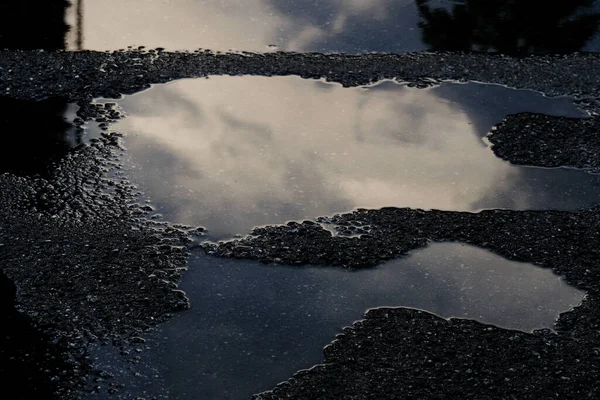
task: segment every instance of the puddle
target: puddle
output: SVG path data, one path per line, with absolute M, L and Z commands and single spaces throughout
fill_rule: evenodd
M 339 85 L 292 77 L 216 77 L 208 79 L 184 80 L 152 88 L 116 101 L 128 116 L 112 127 L 125 133 L 124 143 L 128 150 L 130 175 L 167 221 L 207 227 L 211 239 L 221 239 L 248 232 L 255 226 L 280 223 L 349 211 L 359 207 L 374 209 L 389 206 L 467 211 L 495 208 L 576 210 L 600 204 L 600 176 L 573 169 L 550 169 L 514 166 L 496 157 L 483 138 L 493 124 L 502 120 L 506 114 L 527 111 L 575 117 L 583 116 L 567 98 L 547 98 L 538 93 L 482 84 L 447 84 L 427 90 L 410 88 L 393 82 L 385 82 L 366 88 L 344 88 Z
M 31 101 L 17 100 L 5 97 L 0 97 L 0 125 L 4 133 L 2 139 L 2 154 L 0 158 L 0 173 L 9 172 L 21 175 L 48 175 L 54 164 L 67 154 L 70 149 L 83 142 L 83 138 L 72 124 L 76 111 L 76 106 L 68 103 L 64 100 L 55 98 L 41 101 Z
M 600 47 L 597 41 L 589 41 L 596 34 L 597 19 L 584 16 L 600 12 L 597 2 L 586 8 L 587 0 L 570 1 L 568 5 L 538 0 L 525 2 L 474 0 L 463 2 L 440 0 L 383 0 L 379 1 L 343 0 L 258 0 L 249 2 L 238 0 L 128 0 L 71 0 L 73 5 L 66 10 L 65 20 L 71 28 L 67 41 L 67 49 L 116 50 L 131 46 L 162 47 L 171 50 L 196 50 L 200 48 L 222 51 L 242 51 L 265 52 L 276 50 L 361 53 L 370 52 L 406 52 L 430 49 L 443 50 L 493 50 L 508 53 L 533 52 L 571 52 L 580 50 L 599 51 Z
M 122 357 L 110 354 L 110 346 L 94 349 L 91 354 L 98 359 L 96 364 L 126 382 L 125 393 L 180 399 L 242 399 L 271 388 L 300 369 L 305 369 L 322 362 L 322 350 L 341 330 L 362 316 L 367 309 L 382 306 L 402 306 L 423 309 L 441 316 L 467 318 L 507 328 L 528 331 L 540 328 L 552 328 L 559 313 L 567 311 L 581 302 L 584 293 L 571 287 L 550 271 L 529 264 L 512 262 L 478 248 L 456 243 L 435 243 L 405 258 L 392 261 L 372 270 L 349 271 L 335 268 L 275 266 L 243 261 L 213 258 L 202 254 L 195 255 L 181 287 L 191 300 L 192 308 L 159 327 L 140 348 L 140 362 L 129 370 L 123 366 Z
M 374 52 L 393 52 L 398 53 L 427 50 L 464 50 L 497 51 L 509 53 L 600 51 L 600 37 L 597 30 L 600 0 L 576 0 L 568 2 L 487 0 L 454 1 L 448 0 L 254 0 L 250 2 L 239 0 L 103 0 L 68 0 L 40 2 L 33 7 L 29 2 L 7 1 L 0 4 L 0 49 L 95 50 L 110 50 L 125 49 L 129 46 L 163 47 L 169 50 L 195 50 L 202 48 L 218 51 L 304 51 L 361 53 Z

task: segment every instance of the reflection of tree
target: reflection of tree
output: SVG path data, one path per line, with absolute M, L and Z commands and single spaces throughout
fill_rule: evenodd
M 429 5 L 430 0 L 415 0 L 422 20 L 419 24 L 424 42 L 434 50 L 495 51 L 507 54 L 516 54 L 578 51 L 595 35 L 600 21 L 600 13 L 591 13 L 590 8 L 594 4 L 594 0 L 549 1 L 545 0 L 465 0 L 454 4 L 451 11 L 441 8 L 435 8 Z
M 39 49 L 56 50 L 65 48 L 65 36 L 68 30 L 65 20 L 65 11 L 70 4 L 65 0 L 1 0 L 0 5 L 0 49 L 6 48 L 11 49 Z
M 0 159 L 0 172 L 10 172 L 20 174 L 47 174 L 52 163 L 63 157 L 69 150 L 72 145 L 67 140 L 66 133 L 70 126 L 63 117 L 67 104 L 64 99 L 50 99 L 42 101 L 26 101 L 0 97 L 0 125 L 2 129 L 3 150 Z
M 14 304 L 16 288 L 0 269 L 0 380 L 3 392 L 12 394 L 2 398 L 21 399 L 59 399 L 55 394 L 57 387 L 57 382 L 50 379 L 50 375 L 39 372 L 46 369 L 59 374 L 63 371 L 70 371 L 69 367 L 61 358 L 60 349 L 54 345 L 35 327 L 29 318 L 15 309 Z
M 65 99 L 55 99 L 38 102 L 16 100 L 0 96 L 0 122 L 2 134 L 4 154 L 0 161 L 0 172 L 10 172 L 21 174 L 47 173 L 51 164 L 61 158 L 71 146 L 66 137 L 67 129 L 71 126 L 62 118 L 67 106 Z M 65 48 L 65 38 L 69 28 L 65 22 L 65 13 L 70 4 L 67 0 L 48 0 L 44 1 L 24 0 L 8 0 L 0 2 L 0 49 L 36 49 L 57 50 Z

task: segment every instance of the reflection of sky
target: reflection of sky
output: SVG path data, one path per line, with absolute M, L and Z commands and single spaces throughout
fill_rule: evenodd
M 495 157 L 481 138 L 493 122 L 502 120 L 505 111 L 548 110 L 552 114 L 575 115 L 576 109 L 565 99 L 549 99 L 533 92 L 523 92 L 485 85 L 444 85 L 436 89 L 419 90 L 388 82 L 368 88 L 350 88 L 292 77 L 216 77 L 208 79 L 186 80 L 159 86 L 118 101 L 129 117 L 117 123 L 116 128 L 126 133 L 125 143 L 135 169 L 133 176 L 169 221 L 207 226 L 214 239 L 246 232 L 255 226 L 348 211 L 358 207 L 375 208 L 390 206 L 470 211 L 487 208 L 540 209 L 556 208 L 575 209 L 597 204 L 600 191 L 600 177 L 575 170 L 549 170 L 513 166 Z M 478 107 L 467 95 L 477 92 Z M 494 93 L 488 101 L 485 92 Z
M 194 50 L 201 48 L 223 51 L 231 50 L 264 52 L 271 50 L 361 53 L 366 52 L 390 52 L 399 53 L 424 50 L 429 47 L 422 42 L 419 26 L 420 17 L 414 0 L 179 0 L 175 1 L 167 0 L 70 0 L 82 2 L 83 48 L 95 50 L 113 50 L 132 46 L 164 47 L 170 50 Z M 68 9 L 67 22 L 72 28 L 67 41 L 69 49 L 77 49 L 77 22 L 75 6 Z M 444 8 L 449 10 L 454 2 L 447 0 L 429 0 L 428 5 L 433 9 Z M 597 37 L 585 49 L 598 50 Z M 447 26 L 441 23 L 439 35 L 443 35 Z M 547 18 L 542 12 L 535 18 Z M 514 21 L 518 25 L 524 21 Z
M 322 349 L 345 326 L 360 318 L 368 308 L 380 306 L 405 306 L 423 309 L 445 317 L 465 317 L 505 327 L 527 331 L 543 327 L 552 328 L 557 315 L 580 303 L 583 293 L 567 285 L 550 271 L 527 264 L 512 262 L 475 247 L 453 243 L 435 243 L 406 258 L 389 262 L 373 270 L 348 271 L 335 268 L 267 266 L 256 263 L 213 258 L 202 255 L 193 258 L 182 287 L 190 297 L 192 309 L 161 326 L 148 342 L 150 350 L 141 355 L 144 359 L 139 368 L 159 368 L 151 376 L 157 375 L 163 378 L 127 382 L 127 390 L 142 389 L 157 392 L 162 384 L 169 388 L 171 399 L 236 399 L 249 398 L 251 394 L 268 389 L 300 369 L 322 362 Z
M 350 0 L 179 0 L 175 1 L 161 0 L 117 0 L 89 1 L 83 0 L 83 17 L 84 49 L 105 50 L 125 48 L 129 45 L 143 45 L 153 47 L 163 47 L 172 50 L 207 48 L 220 51 L 237 50 L 265 52 L 269 50 L 269 45 L 276 45 L 280 50 L 293 51 L 342 51 L 346 52 L 387 51 L 401 52 L 423 50 L 417 25 L 418 12 L 412 0 L 380 0 L 376 1 Z M 69 40 L 68 49 L 76 49 L 74 28 Z M 76 25 L 73 6 L 67 19 L 72 26 Z

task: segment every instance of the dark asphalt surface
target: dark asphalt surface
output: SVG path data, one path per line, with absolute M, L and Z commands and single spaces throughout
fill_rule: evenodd
M 508 116 L 489 137 L 493 150 L 498 156 L 516 164 L 552 167 L 566 166 L 585 169 L 596 172 L 600 171 L 600 164 L 598 158 L 600 151 L 600 139 L 597 135 L 600 129 L 600 119 L 596 117 L 578 120 L 535 114 L 524 113 L 522 114 Z
M 268 76 L 295 75 L 307 78 L 322 78 L 348 86 L 362 85 L 384 79 L 395 79 L 421 86 L 444 80 L 463 81 L 475 81 L 500 84 L 515 88 L 537 90 L 549 96 L 567 95 L 584 98 L 597 98 L 600 94 L 598 86 L 600 55 L 596 53 L 515 57 L 476 53 L 429 52 L 402 54 L 372 54 L 356 55 L 305 53 L 231 54 L 215 54 L 210 52 L 190 53 L 169 53 L 152 50 L 107 53 L 103 52 L 52 52 L 36 50 L 0 51 L 0 93 L 22 99 L 38 99 L 51 96 L 64 96 L 72 100 L 88 97 L 108 97 L 135 92 L 150 85 L 179 79 L 212 75 L 257 75 Z
M 369 311 L 365 319 L 346 329 L 325 351 L 326 363 L 307 371 L 302 371 L 270 392 L 255 396 L 254 399 L 380 399 L 426 398 L 431 399 L 458 398 L 463 399 L 534 399 L 597 398 L 600 394 L 595 377 L 598 373 L 598 350 L 590 351 L 574 340 L 538 333 L 533 335 L 504 330 L 466 320 L 445 320 L 418 310 L 381 308 Z
M 599 208 L 572 212 L 485 211 L 477 214 L 389 208 L 380 210 L 361 210 L 332 218 L 339 226 L 369 224 L 371 231 L 360 238 L 333 237 L 319 226 L 307 223 L 257 229 L 253 236 L 229 243 L 205 245 L 207 251 L 221 256 L 258 259 L 268 262 L 371 267 L 424 245 L 429 240 L 451 240 L 475 244 L 510 259 L 530 262 L 564 275 L 570 284 L 589 293 L 582 305 L 560 317 L 556 333 L 541 331 L 530 334 L 503 330 L 468 321 L 442 319 L 425 313 L 404 309 L 384 309 L 368 312 L 366 320 L 347 329 L 326 351 L 326 364 L 301 373 L 260 398 L 336 399 L 397 398 L 599 398 L 600 338 Z M 29 374 L 46 392 L 42 398 L 72 398 L 91 368 L 83 347 L 88 339 L 126 344 L 145 330 L 188 306 L 186 297 L 175 288 L 184 267 L 192 229 L 174 229 L 146 220 L 149 211 L 136 203 L 136 188 L 120 176 L 116 155 L 120 151 L 118 135 L 109 135 L 68 155 L 44 177 L 0 175 L 0 266 L 18 289 L 6 302 L 15 302 L 23 328 L 41 343 L 34 357 L 51 352 L 57 361 Z M 126 52 L 114 53 L 82 52 L 0 51 L 0 93 L 11 99 L 31 100 L 57 96 L 82 104 L 96 96 L 114 97 L 175 79 L 213 75 L 297 75 L 307 78 L 325 78 L 351 87 L 383 79 L 396 79 L 424 87 L 445 80 L 487 82 L 581 98 L 589 113 L 600 112 L 594 99 L 600 97 L 600 56 L 593 54 L 515 58 L 480 54 L 438 53 L 351 56 L 310 54 L 220 55 L 201 53 Z M 491 136 L 498 155 L 513 162 L 545 166 L 569 166 L 595 168 L 599 165 L 597 148 L 596 117 L 585 120 L 552 119 L 535 115 L 510 116 Z M 27 369 L 32 363 L 21 349 L 28 348 L 18 337 L 8 335 L 6 347 L 21 355 L 8 359 L 6 370 Z M 523 130 L 523 124 L 533 125 L 540 136 L 551 126 L 558 133 L 533 141 Z M 98 390 L 116 392 L 119 387 L 96 371 Z M 107 117 L 107 112 L 84 106 L 79 113 L 82 119 Z M 19 387 L 23 383 L 3 377 L 3 387 Z M 5 308 L 6 318 L 13 318 L 12 307 Z M 11 125 L 7 135 L 20 127 Z

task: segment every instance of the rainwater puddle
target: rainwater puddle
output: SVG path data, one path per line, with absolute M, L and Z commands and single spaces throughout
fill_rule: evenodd
M 571 287 L 550 271 L 528 264 L 509 261 L 479 248 L 457 243 L 434 243 L 406 258 L 390 261 L 374 269 L 351 271 L 326 267 L 289 267 L 210 257 L 203 254 L 195 254 L 181 286 L 191 300 L 192 308 L 159 327 L 140 348 L 140 363 L 128 369 L 121 356 L 112 353 L 109 346 L 92 349 L 92 356 L 97 358 L 96 367 L 105 369 L 127 384 L 121 393 L 179 399 L 247 399 L 254 393 L 269 389 L 298 371 L 323 362 L 322 350 L 342 329 L 361 317 L 366 309 L 383 306 L 398 306 L 419 308 L 446 318 L 455 317 L 472 319 L 506 328 L 527 331 L 542 328 L 552 329 L 558 315 L 581 303 L 584 293 Z
M 66 9 L 65 20 L 70 30 L 66 37 L 67 50 L 118 50 L 131 46 L 162 47 L 171 50 L 195 50 L 202 48 L 218 51 L 242 51 L 265 52 L 276 50 L 361 53 L 370 52 L 405 52 L 427 50 L 463 50 L 496 51 L 507 53 L 598 51 L 600 47 L 597 38 L 597 20 L 585 16 L 598 15 L 600 3 L 583 0 L 572 0 L 568 4 L 538 0 L 521 2 L 505 1 L 471 0 L 467 2 L 443 0 L 381 0 L 377 1 L 349 0 L 148 0 L 71 0 L 71 6 Z M 57 23 L 57 31 L 64 34 L 64 27 Z
M 163 47 L 169 50 L 196 50 L 200 48 L 218 51 L 250 51 L 254 52 L 289 51 L 345 52 L 350 53 L 388 52 L 400 53 L 427 50 L 497 51 L 508 54 L 600 51 L 600 37 L 598 29 L 599 0 L 573 0 L 569 2 L 490 0 L 455 1 L 451 0 L 233 0 L 75 0 L 39 2 L 33 8 L 29 2 L 5 0 L 0 7 L 0 49 L 95 50 L 114 50 L 142 46 L 149 48 Z
M 340 85 L 292 77 L 212 77 L 160 85 L 117 101 L 127 117 L 117 122 L 112 128 L 123 132 L 131 180 L 137 183 L 166 221 L 207 227 L 210 240 L 222 239 L 249 232 L 253 227 L 346 212 L 360 207 L 374 209 L 388 206 L 467 211 L 497 208 L 578 210 L 600 204 L 600 177 L 580 170 L 562 168 L 550 169 L 512 165 L 496 157 L 483 137 L 508 114 L 526 111 L 574 117 L 583 117 L 568 98 L 547 98 L 538 93 L 482 84 L 446 84 L 430 89 L 416 89 L 392 82 L 383 82 L 367 88 L 344 88 Z

